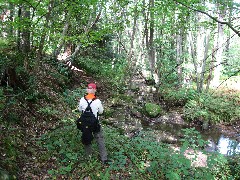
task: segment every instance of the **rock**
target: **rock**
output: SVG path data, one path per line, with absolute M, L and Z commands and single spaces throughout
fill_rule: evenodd
M 208 143 L 205 147 L 204 150 L 208 152 L 216 152 L 218 149 L 216 144 L 211 137 L 208 141 Z
M 184 156 L 191 161 L 191 166 L 196 167 L 207 167 L 207 155 L 200 151 L 196 151 L 192 149 L 188 149 L 184 152 Z
M 136 83 L 132 83 L 130 89 L 132 90 L 130 91 L 138 92 L 139 90 L 139 88 L 137 84 Z
M 135 117 L 140 118 L 142 117 L 142 113 L 140 112 L 136 109 L 132 109 L 131 111 L 131 115 Z
M 157 118 L 156 122 L 167 123 L 182 125 L 187 125 L 187 124 L 183 119 L 181 114 L 177 112 L 172 112 L 168 114 L 166 114 L 164 115 L 158 118 Z
M 204 122 L 203 120 L 202 129 L 203 130 L 207 130 L 209 127 L 209 121 L 205 120 Z
M 145 109 L 147 113 L 147 115 L 153 118 L 156 117 L 162 113 L 162 110 L 160 106 L 156 104 L 152 103 L 146 103 L 145 105 Z

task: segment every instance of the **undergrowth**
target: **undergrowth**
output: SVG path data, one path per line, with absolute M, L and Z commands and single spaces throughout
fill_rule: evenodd
M 103 126 L 103 130 L 109 157 L 113 162 L 108 166 L 102 165 L 99 159 L 97 144 L 93 141 L 93 155 L 89 158 L 84 156 L 84 148 L 81 142 L 81 134 L 72 122 L 68 121 L 65 126 L 42 136 L 38 143 L 43 145 L 46 151 L 39 159 L 44 159 L 48 158 L 56 160 L 55 167 L 47 171 L 51 178 L 55 179 L 62 178 L 82 179 L 86 177 L 93 179 L 137 179 L 141 180 L 150 179 L 219 179 L 221 173 L 221 178 L 226 179 L 232 176 L 229 168 L 228 161 L 222 156 L 218 154 L 212 155 L 209 159 L 208 167 L 193 167 L 190 160 L 186 159 L 181 151 L 174 151 L 169 145 L 157 142 L 154 137 L 150 136 L 148 132 L 142 132 L 136 137 L 131 139 L 118 133 L 113 127 Z M 193 144 L 199 144 L 203 141 L 194 130 L 186 130 L 186 135 L 183 141 L 184 147 L 190 147 L 198 151 L 198 146 Z M 193 140 L 194 136 L 198 139 Z
M 240 116 L 240 97 L 239 93 L 232 93 L 228 94 L 220 91 L 209 93 L 211 92 L 205 93 L 198 93 L 193 89 L 181 88 L 176 90 L 173 89 L 169 90 L 166 89 L 162 90 L 162 95 L 163 93 L 164 99 L 168 102 L 172 102 L 173 106 L 175 104 L 182 106 L 184 109 L 184 117 L 190 121 L 200 120 L 201 121 L 208 121 L 214 124 L 223 123 L 227 124 L 231 124 L 238 121 Z

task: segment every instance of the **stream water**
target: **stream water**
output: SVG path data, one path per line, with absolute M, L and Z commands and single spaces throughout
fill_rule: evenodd
M 148 119 L 147 121 L 145 117 L 138 118 L 134 118 L 126 115 L 125 109 L 121 107 L 116 107 L 114 115 L 116 116 L 109 120 L 113 126 L 124 130 L 127 135 L 129 132 L 137 130 L 148 131 L 156 137 L 158 141 L 160 141 L 172 144 L 178 144 L 181 137 L 183 137 L 183 131 L 181 130 L 188 128 L 192 128 L 181 119 L 181 115 L 178 112 L 174 111 L 165 116 L 163 116 L 157 119 Z M 209 142 L 209 146 L 205 149 L 212 152 L 217 151 L 224 155 L 232 155 L 237 153 L 240 154 L 240 142 L 232 138 L 225 136 L 219 129 L 212 127 L 207 130 L 202 130 L 201 126 L 194 126 L 195 129 L 200 132 L 201 135 L 204 140 Z
M 195 127 L 195 129 L 199 131 L 203 139 L 209 142 L 209 146 L 207 148 L 208 151 L 216 151 L 224 155 L 233 155 L 237 153 L 239 154 L 240 152 L 240 142 L 237 141 L 232 138 L 225 136 L 217 129 L 212 128 L 212 129 L 202 131 L 200 127 Z M 143 130 L 154 130 L 159 136 L 162 134 L 167 134 L 168 137 L 170 137 L 170 141 L 173 141 L 173 143 L 177 143 L 179 140 L 183 129 L 190 128 L 186 125 L 183 125 L 167 123 L 156 123 L 158 124 L 150 123 L 145 123 L 147 122 L 143 123 L 142 122 Z

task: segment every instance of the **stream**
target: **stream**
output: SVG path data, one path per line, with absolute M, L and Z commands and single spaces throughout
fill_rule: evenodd
M 157 118 L 148 118 L 144 116 L 140 117 L 141 116 L 137 117 L 129 113 L 129 108 L 119 107 L 114 108 L 115 114 L 114 112 L 114 117 L 108 119 L 109 123 L 113 126 L 123 130 L 125 135 L 130 137 L 134 135 L 138 131 L 147 131 L 155 136 L 158 142 L 159 141 L 171 144 L 179 144 L 179 140 L 183 137 L 183 129 L 190 128 L 195 128 L 201 135 L 204 140 L 209 142 L 209 145 L 205 149 L 206 151 L 211 152 L 218 152 L 224 155 L 231 156 L 229 155 L 240 154 L 240 134 L 238 134 L 239 137 L 235 138 L 229 137 L 225 135 L 217 128 L 211 127 L 207 130 L 202 130 L 202 127 L 199 125 L 190 125 L 183 120 L 180 113 L 175 110 L 171 111 L 164 115 Z
M 233 155 L 237 153 L 240 153 L 240 142 L 232 138 L 226 136 L 221 133 L 218 129 L 214 128 L 212 128 L 208 130 L 201 130 L 201 127 L 195 126 L 195 129 L 199 131 L 203 139 L 209 142 L 209 146 L 205 148 L 207 151 L 212 152 L 216 152 L 216 151 L 224 155 Z M 169 142 L 166 139 L 165 141 L 169 143 L 176 143 L 179 142 L 181 134 L 182 134 L 182 129 L 189 128 L 191 128 L 185 125 L 184 125 L 164 123 L 163 124 L 157 123 L 159 124 L 151 124 L 153 123 L 145 124 L 147 123 L 143 124 L 143 130 L 153 130 L 161 136 L 164 134 L 167 134 L 169 139 L 170 139 Z
M 201 125 L 199 125 L 188 123 L 182 118 L 182 107 L 171 107 L 171 109 L 165 108 L 167 109 L 165 114 L 159 117 L 155 118 L 151 118 L 147 117 L 142 113 L 133 109 L 142 109 L 142 108 L 146 102 L 154 102 L 154 96 L 152 92 L 152 88 L 145 86 L 144 81 L 136 81 L 136 86 L 141 88 L 136 93 L 128 92 L 128 96 L 132 96 L 136 103 L 130 104 L 126 104 L 123 99 L 120 98 L 117 103 L 110 103 L 109 107 L 113 110 L 113 117 L 108 119 L 109 123 L 115 127 L 119 128 L 123 130 L 125 135 L 129 137 L 134 136 L 136 131 L 147 131 L 155 136 L 157 140 L 163 142 L 171 144 L 179 144 L 179 140 L 183 137 L 183 129 L 190 128 L 195 128 L 201 135 L 203 140 L 207 141 L 209 143 L 205 150 L 209 152 L 218 152 L 224 155 L 229 155 L 240 154 L 240 131 L 239 133 L 240 124 L 236 125 L 234 133 L 232 130 L 227 130 L 223 128 L 218 128 L 213 126 L 208 128 L 207 130 L 201 130 L 203 129 Z M 164 103 L 164 102 L 160 104 L 163 108 L 167 106 Z

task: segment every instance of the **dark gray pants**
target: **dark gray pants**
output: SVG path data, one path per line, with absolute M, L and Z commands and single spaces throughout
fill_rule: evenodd
M 99 150 L 100 156 L 102 162 L 106 160 L 107 160 L 107 153 L 105 145 L 104 137 L 103 136 L 102 127 L 98 133 L 94 133 L 94 136 L 97 142 Z M 92 148 L 91 144 L 89 145 L 85 145 L 85 152 L 87 156 L 91 156 L 92 154 Z

